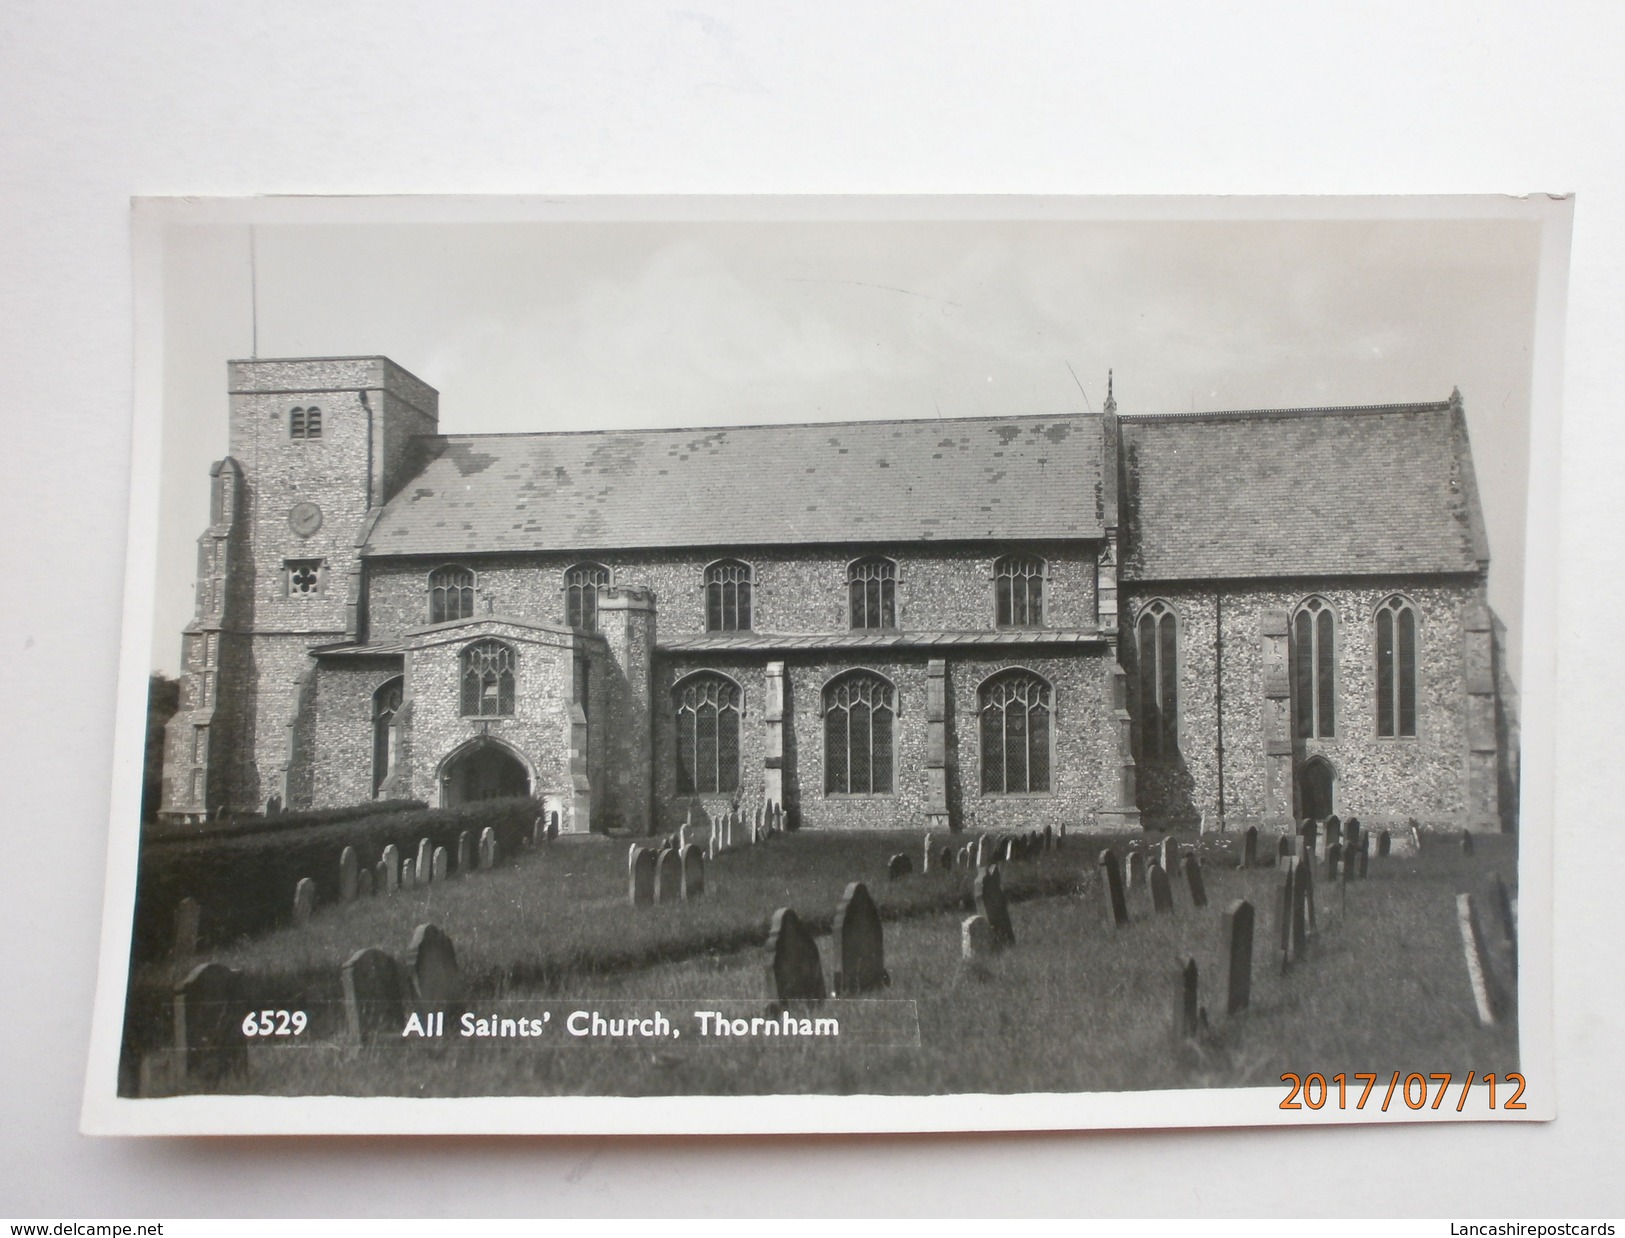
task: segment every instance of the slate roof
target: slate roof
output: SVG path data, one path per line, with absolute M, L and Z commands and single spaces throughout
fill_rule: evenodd
M 1396 575 L 1476 572 L 1487 566 L 1489 555 L 1460 403 L 1456 400 L 1434 404 L 1122 417 L 1125 530 L 1122 570 L 1125 579 L 1155 581 L 1332 575 Z
M 387 503 L 367 537 L 367 555 L 399 555 L 905 541 L 995 541 L 1101 537 L 1099 502 L 1101 426 L 1096 416 L 1063 415 L 752 426 L 694 429 L 436 437 L 426 440 L 428 464 Z

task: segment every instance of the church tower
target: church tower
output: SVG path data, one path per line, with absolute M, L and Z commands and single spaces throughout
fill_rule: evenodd
M 384 357 L 236 361 L 229 363 L 230 456 L 215 466 L 211 525 L 200 541 L 197 612 L 184 637 L 182 703 L 167 732 L 163 814 L 198 821 L 221 814 L 300 806 L 308 793 L 300 787 L 300 717 L 313 706 L 310 647 L 363 638 L 366 621 L 360 549 L 376 513 L 421 464 L 420 448 L 438 429 L 438 393 Z

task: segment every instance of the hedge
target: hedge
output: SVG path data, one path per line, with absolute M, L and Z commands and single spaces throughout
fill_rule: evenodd
M 245 816 L 203 826 L 183 824 L 149 824 L 143 835 L 143 845 L 166 846 L 219 838 L 245 837 L 305 828 L 316 825 L 351 821 L 384 813 L 427 809 L 427 804 L 421 800 L 402 799 L 370 802 L 365 804 L 326 809 L 282 813 L 270 816 Z
M 376 811 L 347 820 L 292 829 L 231 834 L 142 846 L 133 925 L 133 960 L 153 960 L 172 951 L 175 909 L 183 898 L 192 897 L 201 905 L 200 946 L 213 946 L 274 928 L 291 920 L 295 884 L 307 876 L 316 884 L 318 905 L 338 900 L 339 859 L 345 846 L 355 847 L 359 866 L 374 867 L 386 846 L 394 843 L 403 859 L 414 855 L 422 838 L 455 854 L 460 833 L 468 830 L 475 845 L 483 828 L 493 828 L 501 855 L 510 855 L 528 838 L 542 807 L 537 799 L 519 798 L 482 801 L 453 808 Z

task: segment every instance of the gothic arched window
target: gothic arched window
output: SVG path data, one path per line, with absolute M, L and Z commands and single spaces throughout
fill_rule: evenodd
M 1377 734 L 1382 737 L 1415 737 L 1417 733 L 1417 700 L 1416 663 L 1417 623 L 1415 609 L 1407 599 L 1396 595 L 1383 602 L 1376 613 Z
M 565 574 L 566 622 L 569 626 L 589 630 L 596 630 L 598 589 L 610 583 L 610 572 L 605 566 L 595 563 L 582 563 L 569 568 Z
M 372 713 L 373 733 L 373 758 L 372 781 L 373 795 L 377 795 L 396 759 L 396 742 L 393 724 L 403 700 L 403 678 L 398 676 L 387 681 L 374 693 Z
M 514 714 L 515 692 L 515 654 L 510 646 L 495 640 L 483 640 L 470 645 L 462 652 L 461 697 L 461 712 L 463 716 L 482 717 L 507 716 Z
M 739 789 L 741 700 L 740 686 L 724 676 L 709 672 L 690 675 L 672 688 L 676 719 L 677 790 L 679 794 L 730 794 Z
M 894 791 L 894 750 L 895 690 L 889 682 L 873 672 L 853 671 L 839 676 L 825 687 L 823 698 L 825 730 L 825 794 L 888 795 Z
M 852 629 L 893 628 L 897 626 L 895 600 L 896 566 L 893 561 L 879 556 L 854 561 L 848 568 L 850 623 Z
M 1335 614 L 1323 599 L 1314 596 L 1303 603 L 1294 616 L 1290 646 L 1295 734 L 1297 738 L 1332 738 L 1335 734 L 1336 663 L 1335 658 Z
M 429 591 L 429 623 L 439 623 L 471 618 L 474 612 L 474 591 L 475 577 L 471 569 L 449 564 L 431 572 L 428 579 Z
M 1001 627 L 1029 627 L 1042 625 L 1044 614 L 1044 586 L 1048 566 L 1042 558 L 1024 554 L 1012 554 L 998 559 L 994 566 L 997 625 Z
M 1020 669 L 1005 671 L 984 682 L 979 691 L 982 785 L 983 794 L 1012 794 L 1050 791 L 1051 785 L 1052 698 L 1050 684 L 1033 673 Z
M 1178 643 L 1176 615 L 1166 602 L 1159 599 L 1143 608 L 1136 624 L 1140 750 L 1142 758 L 1152 760 L 1172 758 L 1178 753 Z
M 752 571 L 749 565 L 735 560 L 726 560 L 709 565 L 705 572 L 706 618 L 707 631 L 717 632 L 734 631 L 749 631 L 752 627 Z

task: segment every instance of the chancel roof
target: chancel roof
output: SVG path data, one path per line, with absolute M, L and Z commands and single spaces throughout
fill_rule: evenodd
M 1471 573 L 1487 566 L 1489 555 L 1460 403 L 1454 399 L 1438 404 L 1121 417 L 1125 524 L 1122 569 L 1125 579 L 1155 581 L 1303 576 Z
M 913 541 L 1017 541 L 1100 537 L 1101 422 L 1097 416 L 1062 415 L 747 426 L 695 429 L 434 437 L 425 441 L 427 464 L 384 507 L 367 538 L 368 555 L 430 555 L 496 552 Z

